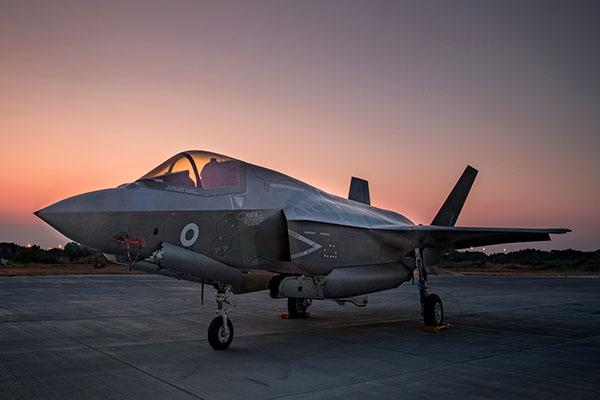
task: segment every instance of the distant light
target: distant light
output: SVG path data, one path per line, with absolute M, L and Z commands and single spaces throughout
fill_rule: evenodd
M 506 252 L 508 250 L 505 248 L 503 248 L 503 252 Z
M 58 245 L 57 248 L 61 250 L 63 249 L 63 246 L 62 245 Z
M 30 244 L 29 242 L 26 246 L 26 248 L 31 248 L 32 246 L 31 242 Z
M 470 251 L 473 251 L 474 249 L 475 248 L 471 246 L 470 249 Z
M 487 249 L 484 247 L 481 249 L 484 251 Z

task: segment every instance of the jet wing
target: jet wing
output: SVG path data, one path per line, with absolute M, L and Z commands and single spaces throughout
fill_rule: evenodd
M 570 232 L 570 229 L 560 228 L 508 228 L 486 227 L 464 227 L 442 226 L 428 226 L 418 225 L 410 226 L 401 225 L 397 226 L 385 226 L 378 229 L 391 230 L 397 232 L 402 232 L 410 236 L 417 237 L 422 245 L 440 248 L 449 248 L 460 249 L 498 244 L 523 242 L 550 241 L 550 234 L 562 234 Z

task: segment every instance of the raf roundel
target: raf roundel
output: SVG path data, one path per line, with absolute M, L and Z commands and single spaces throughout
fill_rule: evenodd
M 193 245 L 197 241 L 199 234 L 199 230 L 198 226 L 194 223 L 188 223 L 182 230 L 180 236 L 180 241 L 183 246 L 188 247 Z

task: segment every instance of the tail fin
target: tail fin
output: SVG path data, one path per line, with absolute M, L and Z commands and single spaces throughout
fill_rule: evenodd
M 461 211 L 478 172 L 474 167 L 467 166 L 460 178 L 450 193 L 442 206 L 430 225 L 443 226 L 454 226 Z
M 350 189 L 349 192 L 348 199 L 363 203 L 369 205 L 370 205 L 370 197 L 369 190 L 368 181 L 359 178 L 353 177 L 351 179 Z

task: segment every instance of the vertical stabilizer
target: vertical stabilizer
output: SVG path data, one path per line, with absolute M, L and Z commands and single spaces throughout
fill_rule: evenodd
M 461 211 L 478 172 L 474 167 L 467 166 L 462 175 L 450 193 L 442 206 L 430 225 L 445 226 L 454 226 Z
M 351 180 L 350 188 L 349 192 L 348 199 L 363 203 L 369 205 L 370 205 L 370 197 L 369 190 L 368 181 L 356 177 L 352 177 Z

